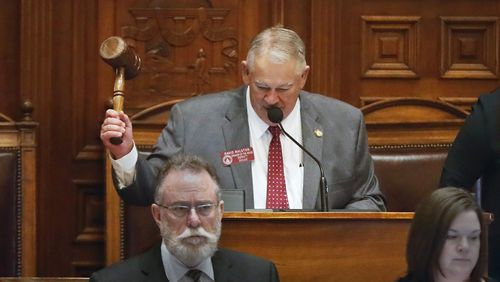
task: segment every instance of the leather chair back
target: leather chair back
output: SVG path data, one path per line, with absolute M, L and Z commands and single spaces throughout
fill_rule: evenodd
M 396 145 L 374 146 L 370 147 L 370 149 L 374 163 L 375 171 L 379 181 L 380 188 L 386 198 L 388 211 L 414 211 L 421 199 L 439 187 L 439 181 L 442 169 L 450 144 L 426 144 L 424 145 Z

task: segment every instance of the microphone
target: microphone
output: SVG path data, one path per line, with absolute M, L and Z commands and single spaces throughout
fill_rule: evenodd
M 129 80 L 135 77 L 139 74 L 141 66 L 141 61 L 139 56 L 135 53 L 134 49 L 129 47 L 123 38 L 116 36 L 112 36 L 102 42 L 99 51 L 101 58 L 109 65 L 115 69 L 115 81 L 113 95 L 113 107 L 115 111 L 119 112 L 123 110 L 125 84 L 125 80 Z M 119 145 L 123 142 L 122 137 L 111 137 L 110 142 L 115 145 Z
M 324 212 L 328 211 L 328 189 L 327 182 L 325 177 L 323 168 L 320 161 L 314 156 L 303 146 L 298 142 L 290 135 L 285 131 L 281 123 L 283 117 L 283 113 L 281 109 L 277 107 L 273 106 L 267 109 L 268 119 L 272 122 L 278 124 L 283 133 L 289 138 L 300 148 L 316 162 L 320 170 L 320 193 L 321 207 L 321 211 Z

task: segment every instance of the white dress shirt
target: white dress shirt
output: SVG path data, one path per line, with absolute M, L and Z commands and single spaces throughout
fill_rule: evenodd
M 252 174 L 254 205 L 254 209 L 266 209 L 267 183 L 268 153 L 272 135 L 268 130 L 269 125 L 260 119 L 251 105 L 249 89 L 247 87 L 246 96 L 247 111 L 250 135 L 250 145 L 254 151 L 255 159 L 251 164 Z M 287 193 L 289 205 L 290 209 L 302 209 L 303 205 L 303 179 L 304 175 L 302 150 L 287 137 L 282 132 L 280 137 L 284 166 L 284 170 Z M 300 103 L 298 99 L 295 106 L 292 111 L 281 123 L 286 132 L 302 144 L 302 134 L 300 110 Z

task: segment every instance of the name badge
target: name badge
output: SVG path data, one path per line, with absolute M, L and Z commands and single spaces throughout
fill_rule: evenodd
M 242 162 L 250 161 L 254 160 L 255 156 L 254 155 L 253 149 L 252 147 L 248 147 L 246 148 L 245 148 L 221 152 L 220 157 L 221 155 L 221 160 L 224 166 L 228 166 Z

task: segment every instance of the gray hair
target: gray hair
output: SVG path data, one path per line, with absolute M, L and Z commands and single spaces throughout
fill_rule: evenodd
M 154 199 L 156 203 L 160 203 L 162 199 L 164 189 L 161 189 L 166 178 L 168 174 L 172 171 L 188 171 L 194 173 L 202 173 L 204 170 L 208 173 L 216 185 L 216 189 L 217 203 L 221 198 L 221 194 L 219 182 L 217 175 L 212 167 L 205 160 L 198 156 L 185 154 L 177 154 L 172 157 L 167 161 L 157 177 L 157 184 L 155 190 Z
M 301 38 L 293 31 L 280 26 L 276 26 L 264 30 L 253 39 L 250 45 L 246 60 L 249 71 L 253 70 L 256 56 L 257 57 L 265 54 L 271 62 L 280 64 L 285 63 L 294 58 L 297 60 L 296 70 L 297 74 L 301 74 L 304 70 L 306 66 L 305 51 L 305 46 Z

